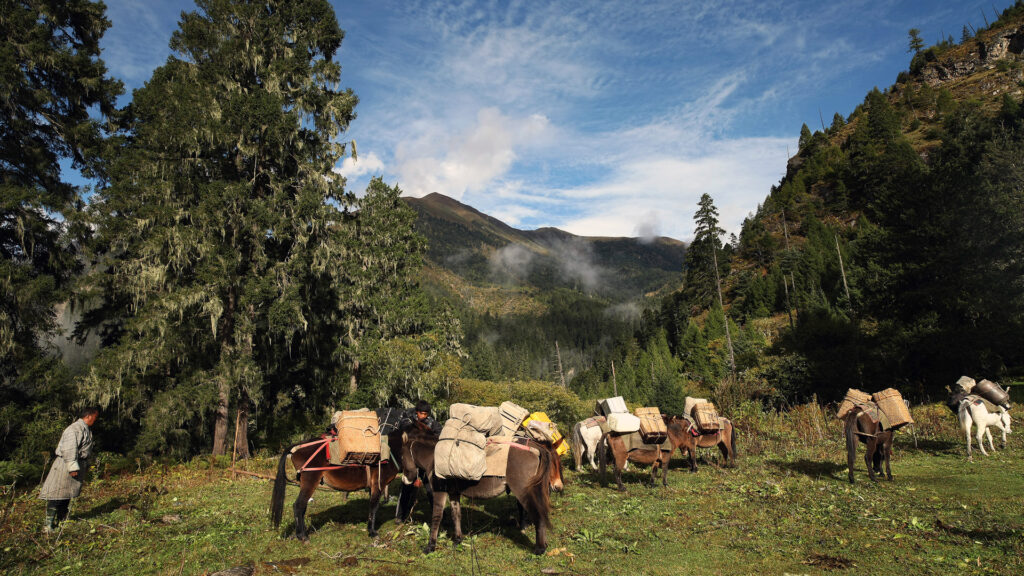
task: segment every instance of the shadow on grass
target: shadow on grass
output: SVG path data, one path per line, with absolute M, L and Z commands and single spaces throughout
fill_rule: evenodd
M 78 519 L 91 519 L 108 514 L 118 509 L 129 505 L 129 501 L 122 497 L 114 497 L 101 504 L 96 505 L 89 509 L 75 514 Z
M 793 461 L 769 460 L 769 464 L 779 469 L 799 473 L 814 478 L 820 478 L 825 477 L 843 481 L 847 481 L 846 468 L 846 464 L 829 461 L 820 461 L 803 459 Z
M 516 501 L 513 496 L 500 496 L 489 500 L 461 499 L 462 509 L 461 529 L 465 537 L 481 533 L 499 533 L 524 550 L 532 550 L 534 545 L 532 528 L 523 533 L 518 527 Z M 319 529 L 329 524 L 347 524 L 359 526 L 365 531 L 369 515 L 369 498 L 350 498 L 346 501 L 341 492 L 336 495 L 326 494 L 316 498 L 332 498 L 327 508 L 307 516 L 307 525 Z M 395 526 L 396 498 L 390 502 L 382 501 L 377 511 L 376 525 L 379 532 Z M 420 491 L 412 514 L 411 525 L 430 524 L 432 514 L 424 492 Z M 447 532 L 450 538 L 455 534 L 450 502 L 446 506 L 440 532 Z M 294 521 L 284 529 L 294 531 Z
M 915 448 L 912 438 L 904 436 L 898 438 L 895 442 L 896 447 L 905 450 L 914 450 L 934 455 L 953 454 L 965 451 L 965 443 L 963 444 L 946 440 L 924 439 L 919 439 Z

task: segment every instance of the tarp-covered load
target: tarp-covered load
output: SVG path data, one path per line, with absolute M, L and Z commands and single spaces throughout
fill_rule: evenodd
M 639 431 L 645 442 L 651 444 L 658 444 L 664 442 L 668 436 L 668 432 L 660 411 L 657 407 L 642 407 L 635 410 L 635 415 L 640 419 L 640 426 Z
M 329 460 L 334 465 L 374 465 L 380 462 L 382 438 L 379 427 L 379 421 L 376 412 L 365 410 L 336 412 L 333 423 L 338 435 L 328 444 Z
M 456 403 L 449 406 L 449 419 L 457 419 L 465 422 L 486 436 L 494 436 L 500 434 L 502 426 L 502 418 L 498 407 L 490 407 L 478 406 L 462 403 Z
M 607 415 L 606 424 L 609 430 L 616 433 L 623 434 L 638 432 L 640 429 L 640 419 L 634 415 L 627 412 L 622 413 L 614 413 Z
M 976 384 L 975 380 L 965 375 L 963 375 L 957 380 L 956 385 L 961 392 L 971 393 Z
M 557 427 L 544 412 L 534 412 L 523 421 L 522 426 L 530 436 L 539 441 L 552 444 L 560 456 L 565 454 L 569 451 L 569 447 L 567 443 L 563 441 L 563 437 L 557 429 Z
M 873 394 L 872 398 L 879 408 L 888 422 L 883 421 L 883 426 L 887 429 L 897 429 L 907 424 L 914 423 L 909 410 L 900 393 L 892 388 L 890 388 Z
M 444 425 L 434 451 L 434 474 L 440 478 L 460 478 L 470 480 L 480 480 L 486 471 L 486 458 L 485 454 L 486 440 L 485 436 L 472 424 L 459 418 L 449 418 Z
M 608 416 L 617 413 L 629 413 L 629 411 L 624 400 L 620 395 L 612 398 L 603 399 L 598 402 L 597 410 L 601 415 Z
M 512 436 L 522 426 L 523 422 L 529 415 L 528 410 L 510 401 L 505 401 L 499 407 L 499 413 L 502 421 L 500 435 L 503 436 Z

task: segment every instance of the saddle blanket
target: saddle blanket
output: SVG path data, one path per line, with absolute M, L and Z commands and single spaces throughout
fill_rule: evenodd
M 641 434 L 638 432 L 623 434 L 616 434 L 624 443 L 628 452 L 636 450 L 655 450 L 660 449 L 664 451 L 672 451 L 673 447 L 670 440 L 666 440 L 660 444 L 648 444 L 644 443 Z
M 527 446 L 528 440 L 522 437 L 505 436 L 489 437 L 485 449 L 486 470 L 483 475 L 486 476 L 503 477 L 507 475 L 507 466 L 510 449 L 526 449 L 536 454 L 540 453 L 534 448 Z M 514 447 L 513 444 L 517 444 L 520 447 Z

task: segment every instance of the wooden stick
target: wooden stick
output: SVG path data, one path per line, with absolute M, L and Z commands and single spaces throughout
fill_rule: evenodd
M 232 453 L 232 480 L 236 479 L 236 474 L 235 470 L 237 453 L 237 448 L 238 436 L 240 417 L 240 409 L 236 409 L 236 422 Z

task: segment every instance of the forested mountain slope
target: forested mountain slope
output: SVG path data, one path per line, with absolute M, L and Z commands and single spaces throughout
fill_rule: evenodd
M 936 395 L 963 373 L 1003 379 L 1024 369 L 1024 118 L 1021 105 L 1024 82 L 1024 6 L 1019 2 L 988 28 L 974 33 L 966 27 L 959 43 L 951 39 L 926 49 L 919 45 L 908 69 L 886 90 L 873 89 L 848 118 L 836 113 L 831 126 L 815 132 L 803 126 L 798 154 L 790 160 L 786 175 L 745 223 L 725 283 L 728 315 L 740 323 L 773 315 L 792 325 L 751 368 L 782 364 L 786 370 L 767 370 L 787 395 L 835 397 L 848 385 L 874 389 L 894 384 L 925 395 Z

